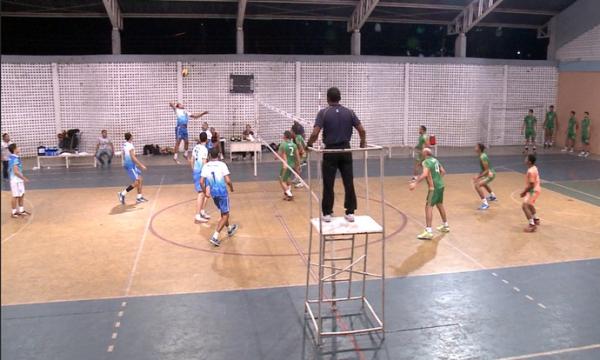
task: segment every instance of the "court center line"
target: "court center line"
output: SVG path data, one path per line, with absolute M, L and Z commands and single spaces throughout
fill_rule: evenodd
M 132 285 L 135 273 L 136 273 L 138 264 L 147 236 L 149 228 L 156 205 L 158 202 L 159 196 L 162 186 L 164 179 L 164 175 L 162 175 L 160 183 L 158 189 L 155 195 L 154 202 L 150 211 L 143 235 L 135 257 L 131 272 L 130 272 L 127 285 L 125 291 L 125 296 L 129 295 Z
M 27 227 L 29 226 L 33 219 L 35 215 L 35 208 L 33 204 L 33 203 L 26 199 L 24 199 L 24 202 L 29 203 L 29 204 L 31 208 L 31 214 L 29 217 L 28 221 L 20 228 L 17 231 L 1 241 L 2 245 L 3 244 L 7 242 L 11 239 L 13 238 Z
M 529 354 L 510 357 L 499 358 L 496 360 L 515 360 L 528 359 L 540 357 L 547 356 L 562 354 L 573 352 L 589 350 L 596 349 L 600 349 L 600 344 L 594 344 L 590 345 L 577 347 L 568 348 L 557 350 Z

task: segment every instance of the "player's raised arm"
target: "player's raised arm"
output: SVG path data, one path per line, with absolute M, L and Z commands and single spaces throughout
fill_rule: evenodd
M 195 119 L 201 118 L 203 116 L 209 114 L 209 112 L 208 111 L 204 111 L 200 113 L 195 113 L 190 115 L 190 117 L 194 118 Z
M 177 107 L 176 104 L 177 106 L 177 102 L 170 102 L 169 105 L 174 111 Z

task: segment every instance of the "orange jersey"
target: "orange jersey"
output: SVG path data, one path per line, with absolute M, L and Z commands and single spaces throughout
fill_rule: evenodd
M 537 166 L 532 166 L 532 167 L 528 169 L 526 176 L 526 185 L 529 186 L 532 182 L 534 186 L 532 190 L 533 191 L 537 192 L 541 191 L 541 183 L 539 173 Z

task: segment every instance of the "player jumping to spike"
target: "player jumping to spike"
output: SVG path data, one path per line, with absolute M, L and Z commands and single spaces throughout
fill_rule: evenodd
M 169 105 L 174 110 L 177 120 L 177 124 L 175 130 L 176 137 L 176 141 L 174 149 L 174 156 L 173 158 L 176 163 L 179 163 L 178 158 L 179 147 L 182 140 L 184 141 L 184 156 L 187 160 L 188 156 L 188 149 L 189 145 L 187 128 L 190 117 L 196 119 L 208 114 L 208 110 L 200 113 L 191 113 L 186 110 L 185 109 L 182 103 L 176 102 L 170 102 Z

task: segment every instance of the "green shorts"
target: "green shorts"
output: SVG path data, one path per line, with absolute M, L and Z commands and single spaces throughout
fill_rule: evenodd
M 438 204 L 443 204 L 443 198 L 444 188 L 435 188 L 429 190 L 427 195 L 426 204 L 429 206 L 434 206 Z
M 567 138 L 573 140 L 577 139 L 576 138 L 576 133 L 574 132 L 570 132 L 567 134 Z
M 482 178 L 481 177 L 479 181 L 480 185 L 482 183 L 486 185 L 493 181 L 495 178 L 496 174 L 494 172 L 490 172 L 487 174 L 489 175 Z
M 584 135 L 583 134 L 581 139 L 583 144 L 588 145 L 589 145 L 590 140 L 590 136 L 588 135 L 586 136 Z
M 525 131 L 525 139 L 535 139 L 536 135 L 535 130 L 529 129 Z
M 280 179 L 284 182 L 289 182 L 292 175 L 292 173 L 290 169 L 286 167 L 282 167 L 280 171 Z

